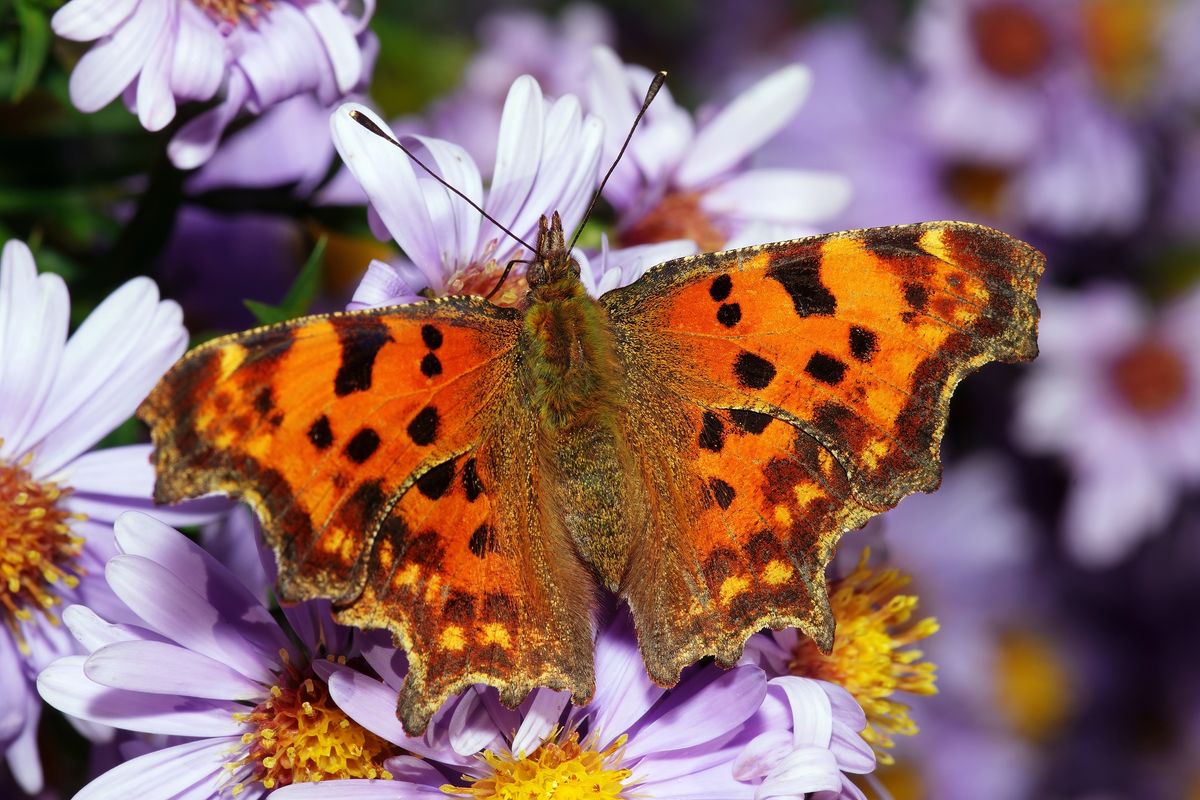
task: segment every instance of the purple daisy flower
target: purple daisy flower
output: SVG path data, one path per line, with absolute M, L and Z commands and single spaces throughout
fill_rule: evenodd
M 845 691 L 831 684 L 791 677 L 768 681 L 761 669 L 747 665 L 726 671 L 711 665 L 693 669 L 670 691 L 654 685 L 646 676 L 628 618 L 623 615 L 599 635 L 596 647 L 596 692 L 588 706 L 572 707 L 567 693 L 536 689 L 517 710 L 502 707 L 493 688 L 478 686 L 466 692 L 438 712 L 454 757 L 448 758 L 443 746 L 434 757 L 442 763 L 413 762 L 404 777 L 394 781 L 355 781 L 292 787 L 281 792 L 279 799 L 305 797 L 385 798 L 454 796 L 478 798 L 545 796 L 554 786 L 565 792 L 584 785 L 592 798 L 614 800 L 631 797 L 712 800 L 789 797 L 862 798 L 843 772 L 865 773 L 874 768 L 874 757 L 857 732 L 866 724 L 861 711 Z M 346 713 L 380 736 L 416 753 L 392 711 L 403 674 L 402 657 L 394 654 L 391 668 L 378 654 L 370 661 L 385 678 L 381 682 L 344 667 L 331 667 L 330 691 Z
M 68 339 L 69 301 L 66 286 L 56 274 L 38 274 L 31 252 L 22 242 L 9 241 L 0 257 L 0 410 L 0 612 L 0 740 L 13 775 L 26 791 L 37 792 L 43 782 L 35 737 L 41 710 L 33 682 L 38 671 L 57 657 L 76 652 L 72 639 L 59 623 L 58 611 L 64 604 L 85 603 L 102 610 L 116 603 L 99 575 L 113 548 L 111 524 L 122 510 L 139 507 L 149 509 L 154 476 L 147 444 L 91 451 L 98 441 L 127 419 L 152 386 L 187 346 L 187 336 L 177 304 L 159 300 L 157 286 L 147 278 L 136 278 L 108 296 Z M 212 502 L 161 512 L 184 525 L 211 518 Z
M 57 11 L 52 21 L 54 32 L 67 39 L 98 42 L 84 55 L 70 76 L 71 101 L 82 111 L 95 112 L 121 95 L 148 130 L 160 130 L 174 119 L 177 101 L 206 101 L 220 95 L 219 104 L 186 123 L 170 142 L 169 154 L 179 168 L 197 167 L 211 156 L 225 127 L 243 110 L 257 114 L 295 95 L 312 94 L 327 106 L 364 82 L 369 74 L 362 47 L 371 35 L 364 30 L 374 10 L 374 0 L 363 0 L 356 14 L 335 0 L 118 0 L 73 0 Z
M 521 257 L 524 249 L 459 198 L 422 172 L 404 153 L 354 122 L 347 112 L 358 109 L 386 131 L 388 126 L 363 106 L 346 105 L 333 116 L 334 141 L 349 168 L 370 198 L 375 221 L 382 224 L 409 257 L 393 264 L 372 261 L 349 307 L 356 308 L 412 302 L 422 299 L 418 292 L 426 288 L 437 294 L 488 293 L 510 259 Z M 512 85 L 498 133 L 500 158 L 485 198 L 480 171 L 462 148 L 434 137 L 410 136 L 404 140 L 428 165 L 526 242 L 534 243 L 539 217 L 558 210 L 568 231 L 577 227 L 595 188 L 602 140 L 601 124 L 597 118 L 583 114 L 575 97 L 566 95 L 553 102 L 544 100 L 536 80 L 526 75 Z M 626 252 L 604 250 L 594 260 L 576 252 L 592 289 L 611 288 L 636 278 L 645 268 L 662 260 L 695 252 L 689 241 L 674 241 L 663 246 Z M 498 304 L 515 305 L 524 297 L 524 270 L 518 268 L 497 297 Z
M 1066 460 L 1073 477 L 1063 522 L 1067 548 L 1079 562 L 1096 566 L 1109 565 L 1129 553 L 1142 538 L 1164 528 L 1182 491 L 1200 484 L 1200 352 L 1195 345 L 1200 323 L 1200 289 L 1194 289 L 1153 314 L 1128 288 L 1103 284 L 1078 293 L 1044 292 L 1041 300 L 1043 314 L 1039 337 L 1041 355 L 1021 387 L 1015 432 L 1021 445 L 1033 452 L 1057 454 Z
M 618 234 L 623 245 L 691 238 L 704 251 L 787 238 L 813 232 L 813 226 L 836 215 L 849 200 L 849 183 L 837 174 L 782 168 L 744 168 L 742 163 L 793 119 L 807 96 L 810 80 L 808 70 L 792 64 L 764 78 L 700 124 L 674 100 L 665 86 L 651 105 L 623 160 L 606 185 L 605 196 L 619 211 Z M 605 160 L 616 156 L 651 81 L 652 73 L 643 67 L 623 64 L 611 50 L 598 46 L 593 52 L 593 66 L 588 87 L 589 109 L 605 121 Z
M 76 605 L 64 612 L 64 621 L 89 655 L 67 656 L 48 666 L 37 679 L 42 698 L 68 715 L 99 724 L 187 740 L 127 761 L 101 776 L 75 796 L 79 799 L 137 796 L 148 791 L 161 798 L 260 797 L 280 785 L 332 778 L 389 776 L 384 762 L 398 750 L 348 719 L 331 699 L 315 661 L 353 656 L 350 630 L 333 624 L 328 601 L 306 602 L 282 609 L 295 640 L 248 588 L 218 561 L 181 534 L 145 515 L 129 512 L 116 521 L 117 554 L 105 565 L 105 580 L 123 606 L 121 618 Z M 251 541 L 255 534 L 252 525 L 240 533 Z

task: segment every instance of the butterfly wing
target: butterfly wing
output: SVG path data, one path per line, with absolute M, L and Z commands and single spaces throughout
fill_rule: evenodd
M 332 597 L 341 619 L 359 626 L 390 628 L 412 656 L 412 673 L 405 689 L 406 725 L 418 732 L 448 693 L 471 682 L 492 682 L 511 696 L 540 683 L 571 689 L 583 698 L 591 692 L 590 626 L 572 612 L 564 592 L 588 581 L 575 562 L 551 562 L 529 489 L 531 477 L 516 460 L 534 449 L 532 413 L 518 401 L 514 366 L 520 314 L 467 297 L 406 306 L 304 318 L 215 340 L 193 350 L 167 374 L 138 411 L 155 438 L 156 500 L 166 503 L 219 491 L 247 500 L 257 511 L 279 564 L 278 590 L 285 601 Z
M 1044 260 L 1036 250 L 999 232 L 967 223 L 929 223 L 835 234 L 682 259 L 661 265 L 632 285 L 604 295 L 629 393 L 626 437 L 641 464 L 653 512 L 627 567 L 623 591 L 631 604 L 648 668 L 657 679 L 672 683 L 681 667 L 708 653 L 730 664 L 739 657 L 745 637 L 762 627 L 799 626 L 828 649 L 833 632 L 823 574 L 838 537 L 917 490 L 932 491 L 940 481 L 939 449 L 951 394 L 961 377 L 990 360 L 1024 360 L 1036 355 L 1036 285 Z

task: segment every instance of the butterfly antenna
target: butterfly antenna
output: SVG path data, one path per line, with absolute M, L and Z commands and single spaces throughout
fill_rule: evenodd
M 593 196 L 585 214 L 579 225 L 567 251 L 570 252 L 574 247 L 585 225 L 601 196 L 603 189 L 619 163 L 629 144 L 635 131 L 651 103 L 665 82 L 668 73 L 664 71 L 659 71 L 652 80 L 642 104 L 618 153 Z
M 399 148 L 414 162 L 444 187 L 461 198 L 484 217 L 513 239 L 521 244 L 530 252 L 540 257 L 537 249 L 530 245 L 502 224 L 461 191 L 443 179 L 424 163 L 408 148 L 401 142 L 383 130 L 364 114 L 356 110 L 351 110 L 348 115 L 356 122 L 369 131 Z

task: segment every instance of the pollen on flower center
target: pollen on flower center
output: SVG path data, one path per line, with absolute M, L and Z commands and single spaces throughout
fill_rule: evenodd
M 308 668 L 302 670 L 291 664 L 285 651 L 280 652 L 286 666 L 266 699 L 249 712 L 236 714 L 236 718 L 253 728 L 242 736 L 243 748 L 239 748 L 240 757 L 224 767 L 235 780 L 230 793 L 237 796 L 251 783 L 260 783 L 269 790 L 293 784 L 333 779 L 366 778 L 392 778 L 383 767 L 384 760 L 399 753 L 397 748 L 351 720 L 332 701 L 325 683 Z
M 1048 60 L 1051 53 L 1051 37 L 1043 22 L 1030 8 L 1019 2 L 995 2 L 977 8 L 971 13 L 970 27 L 978 57 L 985 67 L 1003 78 L 1018 79 L 1028 77 L 1038 71 Z
M 84 540 L 71 534 L 69 521 L 80 517 L 62 508 L 61 502 L 69 491 L 51 482 L 39 482 L 27 471 L 28 459 L 15 465 L 0 460 L 0 579 L 0 616 L 21 642 L 17 623 L 31 619 L 34 608 L 54 621 L 52 609 L 62 601 L 54 591 L 58 585 L 74 588 L 78 583 L 79 570 L 76 564 Z
M 853 695 L 865 712 L 868 722 L 863 738 L 875 748 L 881 763 L 890 764 L 893 758 L 882 749 L 894 746 L 893 734 L 912 735 L 918 731 L 906 705 L 893 698 L 896 692 L 930 695 L 936 693 L 934 663 L 920 661 L 924 653 L 910 645 L 938 631 L 938 625 L 934 617 L 911 621 L 919 598 L 898 593 L 909 581 L 908 577 L 893 569 L 877 572 L 867 566 L 868 554 L 865 550 L 855 571 L 834 583 L 830 601 L 837 628 L 833 649 L 829 656 L 821 653 L 811 639 L 802 639 L 788 667 L 795 674 L 825 680 L 841 685 Z
M 468 294 L 486 296 L 494 290 L 506 267 L 492 259 L 480 264 L 456 271 L 447 281 L 445 291 L 446 295 L 459 295 Z M 490 299 L 495 305 L 518 307 L 524 299 L 529 290 L 527 277 L 522 265 L 516 265 L 497 293 Z
M 193 2 L 215 20 L 219 22 L 235 25 L 242 21 L 246 21 L 252 25 L 257 23 L 263 13 L 271 9 L 271 0 L 193 0 Z
M 678 239 L 692 239 L 703 252 L 715 252 L 724 246 L 726 237 L 713 223 L 700 204 L 700 194 L 693 192 L 677 192 L 666 195 L 657 206 L 621 234 L 621 246 L 629 246 L 662 242 Z
M 1170 410 L 1183 400 L 1187 390 L 1187 371 L 1185 363 L 1181 355 L 1164 342 L 1154 339 L 1148 339 L 1137 344 L 1121 355 L 1112 365 L 1111 377 L 1118 392 L 1131 409 L 1144 416 L 1154 416 Z
M 607 747 L 598 751 L 594 737 L 581 743 L 575 731 L 560 742 L 549 740 L 530 755 L 499 755 L 487 750 L 482 757 L 490 769 L 490 774 L 480 779 L 467 778 L 472 784 L 466 787 L 443 786 L 442 791 L 447 794 L 490 800 L 625 800 L 631 771 L 620 767 L 626 736 L 619 737 Z
M 1128 99 L 1138 96 L 1152 77 L 1156 66 L 1158 25 L 1161 20 L 1163 4 L 1154 0 L 1132 4 L 1126 0 L 1086 0 L 1082 8 L 1082 28 L 1084 49 L 1100 84 L 1117 99 Z

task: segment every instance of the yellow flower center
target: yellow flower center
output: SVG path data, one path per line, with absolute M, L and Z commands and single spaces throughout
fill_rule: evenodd
M 85 540 L 71 534 L 69 521 L 83 518 L 60 507 L 60 503 L 69 491 L 53 483 L 36 481 L 27 470 L 30 457 L 13 465 L 0 460 L 0 608 L 0 617 L 13 633 L 23 650 L 26 646 L 19 631 L 19 623 L 32 619 L 32 610 L 36 610 L 52 621 L 58 622 L 52 609 L 62 602 L 54 590 L 59 584 L 74 589 L 81 571 L 75 563 Z
M 1001 712 L 1017 733 L 1032 740 L 1043 741 L 1054 735 L 1069 716 L 1074 704 L 1072 672 L 1051 640 L 1033 631 L 1015 629 L 1005 631 L 998 637 L 996 655 L 996 686 Z
M 1001 78 L 1018 79 L 1026 78 L 1039 71 L 1048 60 L 1053 46 L 1051 35 L 1044 22 L 1022 2 L 994 2 L 977 8 L 971 13 L 970 28 L 980 62 Z
M 252 25 L 256 24 L 263 13 L 271 9 L 271 0 L 192 0 L 211 17 L 218 22 L 235 25 L 244 20 Z
M 1158 55 L 1156 36 L 1163 4 L 1161 0 L 1141 0 L 1135 3 L 1128 0 L 1086 0 L 1082 8 L 1084 49 L 1098 81 L 1107 92 L 1119 101 L 1133 99 L 1146 88 L 1156 71 Z
M 695 242 L 703 252 L 716 252 L 724 246 L 726 238 L 700 206 L 700 194 L 695 192 L 677 192 L 666 195 L 657 206 L 621 234 L 621 247 L 662 242 L 678 239 L 689 239 Z
M 620 767 L 626 736 L 619 737 L 605 749 L 597 751 L 594 736 L 581 744 L 577 732 L 573 732 L 562 742 L 547 741 L 531 754 L 499 755 L 488 750 L 481 756 L 491 770 L 485 778 L 475 779 L 464 776 L 471 784 L 466 787 L 442 786 L 443 793 L 485 800 L 625 800 L 631 771 Z
M 285 651 L 280 652 L 286 667 L 266 699 L 249 712 L 236 714 L 235 718 L 250 725 L 253 730 L 243 735 L 241 757 L 224 766 L 231 776 L 249 767 L 250 773 L 232 786 L 231 793 L 237 797 L 249 783 L 260 783 L 269 790 L 297 783 L 315 782 L 327 779 L 376 778 L 390 779 L 392 775 L 383 768 L 383 760 L 400 753 L 396 747 L 349 719 L 332 701 L 325 683 L 308 668 L 301 670 L 291 664 Z
M 501 264 L 494 260 L 488 260 L 481 264 L 473 264 L 452 274 L 446 283 L 444 295 L 460 295 L 469 294 L 486 296 L 495 289 L 507 264 Z M 529 290 L 525 264 L 516 264 L 496 294 L 491 297 L 491 302 L 500 306 L 519 307 L 524 300 Z
M 1111 376 L 1118 393 L 1133 411 L 1143 416 L 1152 417 L 1170 410 L 1183 401 L 1187 391 L 1187 369 L 1183 357 L 1166 343 L 1156 339 L 1148 339 L 1138 343 L 1125 352 L 1113 363 Z
M 882 749 L 894 746 L 892 735 L 913 735 L 919 730 L 909 715 L 909 707 L 893 698 L 897 692 L 927 695 L 936 693 L 934 663 L 920 661 L 924 653 L 911 645 L 937 631 L 939 623 L 933 618 L 911 621 L 919 598 L 898 593 L 910 580 L 895 569 L 877 572 L 867 566 L 868 551 L 864 551 L 857 568 L 849 575 L 834 584 L 830 601 L 837 628 L 833 649 L 829 655 L 822 654 L 810 639 L 800 641 L 789 667 L 794 674 L 826 680 L 842 686 L 854 696 L 866 713 L 868 724 L 862 735 L 875 749 L 881 763 L 890 764 L 894 759 Z

